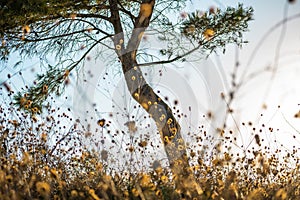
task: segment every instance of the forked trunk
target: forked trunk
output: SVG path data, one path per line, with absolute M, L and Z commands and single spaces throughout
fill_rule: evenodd
M 135 20 L 134 29 L 132 30 L 132 34 L 126 47 L 124 43 L 124 35 L 119 13 L 118 2 L 117 0 L 109 0 L 111 15 L 111 21 L 114 27 L 115 33 L 113 39 L 115 47 L 115 50 L 122 64 L 122 68 L 126 81 L 128 89 L 132 96 L 149 114 L 155 122 L 161 137 L 173 173 L 180 179 L 181 176 L 185 176 L 189 166 L 185 143 L 180 131 L 180 126 L 174 116 L 170 108 L 153 90 L 146 81 L 136 60 L 136 55 L 140 42 L 145 30 L 149 25 L 155 2 L 155 0 L 143 0 L 140 7 L 139 16 Z

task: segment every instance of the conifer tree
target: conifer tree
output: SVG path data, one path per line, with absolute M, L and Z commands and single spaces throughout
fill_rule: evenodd
M 1 0 L 0 5 L 0 38 L 2 42 L 0 50 L 1 62 L 6 63 L 11 53 L 18 51 L 24 57 L 38 56 L 42 58 L 54 55 L 57 59 L 57 66 L 50 65 L 47 72 L 38 76 L 37 82 L 25 91 L 20 91 L 15 97 L 15 104 L 29 113 L 37 113 L 42 111 L 48 96 L 52 93 L 61 94 L 66 82 L 69 73 L 82 67 L 88 53 L 101 46 L 114 51 L 119 62 L 130 93 L 136 101 L 151 117 L 155 122 L 165 149 L 171 169 L 183 179 L 187 174 L 189 166 L 185 143 L 182 136 L 181 128 L 169 105 L 154 91 L 144 78 L 141 67 L 150 67 L 154 65 L 161 65 L 178 61 L 185 61 L 185 57 L 194 53 L 208 55 L 220 48 L 224 50 L 226 45 L 232 43 L 239 46 L 244 43 L 242 33 L 247 31 L 248 23 L 252 16 L 252 8 L 246 8 L 239 4 L 235 8 L 229 7 L 224 10 L 215 9 L 204 13 L 197 11 L 190 13 L 178 20 L 171 19 L 169 13 L 181 12 L 187 0 L 174 1 L 170 0 L 75 0 L 71 1 L 67 0 Z M 168 44 L 159 50 L 160 56 L 148 62 L 141 62 L 138 55 L 141 40 L 146 30 L 151 28 L 156 37 Z M 189 42 L 188 47 L 182 45 Z M 125 32 L 130 33 L 129 37 Z M 84 49 L 81 44 L 85 44 Z

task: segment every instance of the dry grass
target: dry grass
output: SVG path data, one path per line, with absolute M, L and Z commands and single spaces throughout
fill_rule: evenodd
M 190 151 L 191 165 L 190 174 L 195 177 L 196 182 L 188 180 L 175 188 L 174 180 L 176 179 L 166 167 L 162 167 L 158 161 L 154 161 L 151 169 L 132 172 L 124 170 L 119 171 L 111 168 L 103 159 L 104 155 L 100 156 L 95 152 L 87 149 L 83 146 L 80 136 L 82 133 L 77 126 L 57 128 L 58 121 L 51 117 L 51 109 L 48 116 L 35 119 L 26 114 L 12 109 L 1 107 L 0 138 L 1 149 L 0 154 L 0 199 L 87 199 L 213 199 L 300 199 L 300 166 L 296 151 L 279 158 L 277 154 L 269 154 L 261 148 L 248 152 L 241 156 L 225 150 L 216 151 L 210 163 L 205 162 L 198 152 Z M 257 145 L 261 146 L 259 138 L 255 137 Z M 67 118 L 65 114 L 60 116 Z

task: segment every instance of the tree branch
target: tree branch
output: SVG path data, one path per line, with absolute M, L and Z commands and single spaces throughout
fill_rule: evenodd
M 109 0 L 111 16 L 110 17 L 110 22 L 113 24 L 115 35 L 113 39 L 116 50 L 115 50 L 119 58 L 121 57 L 122 53 L 124 50 L 124 35 L 122 26 L 120 18 L 118 4 L 118 0 Z M 117 45 L 121 46 L 119 47 L 121 48 L 117 48 Z
M 60 35 L 56 35 L 54 36 L 45 38 L 31 39 L 24 38 L 24 41 L 27 42 L 36 42 L 49 40 L 53 39 L 60 38 L 76 34 L 85 32 L 89 30 L 90 29 L 82 29 L 84 30 L 77 31 L 70 33 Z
M 194 52 L 199 49 L 202 45 L 199 44 L 198 46 L 191 50 L 181 55 L 179 55 L 172 59 L 168 60 L 158 61 L 145 63 L 139 64 L 137 65 L 141 67 L 144 66 L 149 66 L 161 64 L 166 64 L 171 63 L 185 57 L 186 56 Z
M 82 56 L 79 60 L 68 69 L 70 71 L 74 69 L 87 55 L 95 46 L 103 40 L 108 38 L 111 36 L 106 36 L 100 39 L 91 46 Z
M 134 22 L 136 18 L 131 12 L 126 9 L 125 8 L 119 0 L 118 0 L 118 4 L 119 4 L 121 8 L 120 11 L 121 11 L 126 14 L 130 17 L 133 23 L 134 23 Z
M 88 13 L 86 14 L 80 13 L 75 15 L 77 16 L 75 17 L 88 18 L 99 18 L 104 20 L 109 21 L 109 17 L 107 17 L 103 15 Z

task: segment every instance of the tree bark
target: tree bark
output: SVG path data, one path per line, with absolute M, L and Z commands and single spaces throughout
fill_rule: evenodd
M 177 172 L 181 171 L 189 166 L 185 143 L 183 138 L 181 134 L 181 128 L 179 124 L 173 114 L 171 109 L 153 90 L 146 81 L 142 73 L 141 69 L 137 66 L 137 62 L 132 55 L 134 53 L 130 52 L 122 56 L 122 67 L 128 89 L 133 98 L 145 109 L 150 116 L 155 122 L 159 132 L 171 167 L 173 171 L 177 173 Z
M 153 90 L 146 81 L 140 68 L 136 60 L 136 53 L 145 30 L 149 25 L 154 6 L 155 0 L 143 0 L 139 15 L 135 20 L 134 29 L 126 47 L 124 43 L 124 36 L 118 11 L 117 0 L 110 0 L 111 16 L 111 21 L 114 27 L 115 33 L 114 39 L 115 50 L 122 64 L 122 68 L 128 89 L 133 98 L 143 107 L 155 122 L 161 137 L 171 169 L 176 176 L 185 176 L 189 166 L 185 142 L 181 134 L 181 128 L 173 114 L 171 109 Z M 143 13 L 146 9 L 148 13 Z M 145 4 L 147 4 L 145 10 Z M 149 14 L 149 8 L 151 12 Z

